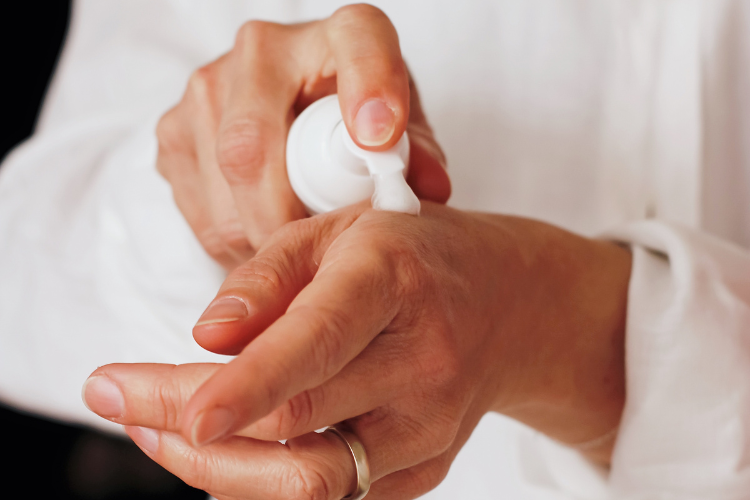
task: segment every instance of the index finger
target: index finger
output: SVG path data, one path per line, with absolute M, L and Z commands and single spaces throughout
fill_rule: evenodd
M 187 405 L 183 416 L 182 433 L 196 446 L 206 444 L 233 433 L 266 415 L 300 392 L 318 386 L 335 375 L 364 349 L 374 337 L 384 330 L 397 314 L 399 305 L 395 288 L 396 268 L 385 253 L 374 250 L 363 250 L 366 246 L 357 245 L 356 249 L 344 244 L 334 246 L 325 256 L 320 269 L 313 280 L 294 300 L 284 315 L 248 345 L 238 357 L 217 372 L 200 388 Z

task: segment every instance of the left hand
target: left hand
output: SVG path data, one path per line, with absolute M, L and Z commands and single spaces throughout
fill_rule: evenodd
M 375 6 L 360 4 L 343 6 L 327 19 L 288 25 L 253 20 L 242 25 L 229 52 L 193 73 L 181 101 L 160 119 L 157 129 L 158 146 L 157 169 L 171 185 L 175 202 L 206 252 L 229 271 L 246 261 L 283 224 L 306 216 L 304 208 L 292 189 L 287 176 L 285 154 L 287 135 L 294 118 L 315 100 L 337 92 L 345 125 L 356 144 L 369 151 L 382 151 L 394 146 L 407 129 L 411 146 L 407 181 L 419 198 L 445 203 L 450 194 L 450 182 L 445 169 L 445 157 L 434 137 L 421 106 L 417 88 L 404 63 L 396 30 L 386 15 Z
M 351 491 L 355 471 L 349 450 L 333 436 L 310 431 L 346 420 L 366 447 L 374 482 L 368 500 L 418 497 L 438 484 L 484 413 L 494 410 L 516 418 L 561 441 L 573 444 L 588 441 L 617 427 L 624 401 L 624 317 L 630 266 L 630 253 L 614 244 L 582 238 L 540 222 L 510 217 L 466 213 L 425 201 L 421 217 L 375 211 L 358 206 L 296 222 L 283 227 L 251 261 L 233 271 L 193 332 L 200 344 L 216 352 L 241 353 L 227 365 L 109 365 L 94 371 L 83 392 L 91 410 L 129 427 L 127 432 L 148 455 L 184 480 L 221 498 L 342 498 Z M 589 451 L 590 458 L 607 462 L 613 443 Z

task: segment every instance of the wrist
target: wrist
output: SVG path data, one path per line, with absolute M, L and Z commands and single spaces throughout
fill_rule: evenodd
M 624 332 L 631 259 L 629 251 L 612 243 L 584 238 L 540 222 L 504 217 L 499 222 L 503 241 L 511 236 L 515 242 L 510 253 L 506 242 L 500 245 L 501 274 L 498 279 L 506 280 L 508 273 L 517 273 L 512 282 L 521 284 L 510 299 L 502 294 L 498 299 L 504 302 L 494 309 L 499 313 L 494 334 L 500 341 L 501 363 L 497 397 L 492 409 L 525 423 L 555 439 L 571 446 L 582 445 L 581 451 L 594 460 L 608 463 L 625 400 Z M 606 441 L 601 436 L 613 436 Z

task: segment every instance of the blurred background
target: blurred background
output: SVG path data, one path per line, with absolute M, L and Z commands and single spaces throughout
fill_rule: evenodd
M 205 499 L 206 493 L 190 487 L 152 461 L 131 442 L 82 428 L 65 425 L 23 414 L 5 407 L 0 402 L 0 428 L 3 434 L 3 465 L 0 469 L 0 498 L 45 498 L 87 500 L 138 500 Z M 0 19 L 4 20 L 4 29 L 0 30 L 3 52 L 3 76 L 0 80 L 0 118 L 0 158 L 4 158 L 13 147 L 31 135 L 48 84 L 64 41 L 70 16 L 70 1 L 46 0 L 42 2 L 0 2 Z

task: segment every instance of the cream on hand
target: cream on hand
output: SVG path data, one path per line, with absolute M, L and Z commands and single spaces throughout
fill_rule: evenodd
M 371 198 L 373 209 L 400 212 L 418 215 L 420 210 L 420 202 L 406 182 L 409 154 L 409 141 L 405 132 L 397 144 L 389 150 L 381 152 L 366 151 L 357 146 L 348 133 L 343 121 L 337 96 L 333 95 L 319 100 L 308 107 L 293 123 L 287 141 L 286 158 L 288 175 L 292 187 L 310 214 L 324 213 Z

